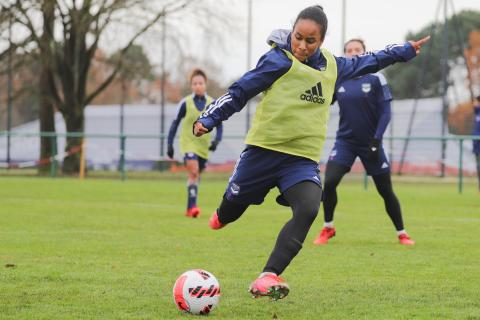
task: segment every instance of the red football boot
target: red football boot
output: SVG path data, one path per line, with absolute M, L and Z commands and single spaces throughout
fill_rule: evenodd
M 209 225 L 211 229 L 217 230 L 222 228 L 227 224 L 223 224 L 219 221 L 217 211 L 215 211 L 212 215 L 209 221 Z
M 254 281 L 250 286 L 249 291 L 255 299 L 262 296 L 267 296 L 274 300 L 282 299 L 288 295 L 290 289 L 288 285 L 284 280 L 284 279 L 274 274 L 265 274 Z
M 197 218 L 200 214 L 200 208 L 196 207 L 198 206 L 194 206 L 192 207 L 187 209 L 186 214 L 184 214 L 188 217 Z
M 415 241 L 410 238 L 408 234 L 404 233 L 403 233 L 398 236 L 399 242 L 400 244 L 405 245 L 415 245 Z
M 313 243 L 316 245 L 322 245 L 327 244 L 329 239 L 335 236 L 336 232 L 335 228 L 334 227 L 330 228 L 328 227 L 324 227 L 321 232 L 315 239 Z

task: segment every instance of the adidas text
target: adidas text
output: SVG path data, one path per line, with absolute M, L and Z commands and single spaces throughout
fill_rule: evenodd
M 314 96 L 310 94 L 311 95 L 308 95 L 304 93 L 303 92 L 300 96 L 300 99 L 305 101 L 317 103 L 321 104 L 325 103 L 325 99 L 321 97 Z

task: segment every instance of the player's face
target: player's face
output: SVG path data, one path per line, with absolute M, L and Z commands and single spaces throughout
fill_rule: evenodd
M 350 41 L 345 47 L 345 55 L 347 58 L 351 58 L 354 56 L 364 54 L 365 52 L 361 43 L 357 41 Z
M 308 58 L 312 56 L 318 48 L 322 45 L 323 41 L 321 38 L 321 26 L 312 20 L 308 19 L 301 19 L 297 21 L 292 32 L 291 41 L 292 52 L 295 57 L 300 61 L 304 61 Z
M 206 82 L 204 77 L 200 75 L 197 75 L 193 77 L 191 81 L 191 88 L 192 92 L 196 95 L 201 96 L 205 95 L 206 91 Z

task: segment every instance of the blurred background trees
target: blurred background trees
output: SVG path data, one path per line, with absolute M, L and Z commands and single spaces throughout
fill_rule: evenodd
M 387 68 L 385 72 L 394 95 L 396 99 L 412 98 L 416 90 L 417 80 L 420 70 L 422 70 L 422 64 L 427 64 L 427 67 L 420 90 L 420 97 L 429 97 L 438 96 L 442 91 L 442 59 L 446 54 L 449 57 L 448 66 L 451 71 L 460 65 L 465 67 L 464 48 L 464 44 L 469 43 L 468 38 L 470 33 L 475 30 L 480 30 L 480 12 L 476 11 L 462 11 L 447 20 L 448 30 L 448 38 L 449 48 L 447 53 L 443 52 L 444 23 L 441 22 L 436 25 L 435 31 L 429 43 L 422 51 L 422 56 L 404 65 L 397 65 Z M 406 40 L 419 39 L 431 34 L 433 29 L 434 23 L 430 23 L 417 31 L 406 34 Z
M 84 110 L 86 106 L 95 103 L 119 103 L 124 90 L 132 90 L 133 95 L 125 94 L 131 99 L 154 102 L 153 89 L 159 83 L 155 78 L 155 69 L 139 43 L 148 32 L 163 33 L 162 26 L 168 26 L 168 44 L 173 50 L 167 50 L 168 54 L 182 55 L 180 42 L 189 42 L 194 35 L 190 35 L 179 41 L 176 35 L 181 35 L 182 19 L 191 16 L 202 21 L 210 21 L 199 25 L 198 30 L 205 28 L 214 35 L 218 25 L 228 23 L 219 12 L 214 11 L 214 1 L 172 0 L 149 1 L 145 0 L 73 0 L 69 1 L 53 0 L 0 0 L 0 36 L 8 45 L 0 50 L 0 73 L 14 72 L 13 80 L 15 107 L 15 125 L 39 117 L 41 132 L 55 132 L 54 113 L 57 109 L 62 115 L 68 132 L 84 132 Z M 79 153 L 71 150 L 77 150 L 82 143 L 82 138 L 68 137 L 66 148 L 67 154 L 63 162 L 63 173 L 76 173 L 79 169 Z M 41 139 L 41 159 L 51 157 L 53 139 Z M 161 19 L 169 19 L 169 24 L 161 24 Z M 5 77 L 1 77 L 0 85 L 6 82 Z M 106 91 L 111 85 L 111 92 Z

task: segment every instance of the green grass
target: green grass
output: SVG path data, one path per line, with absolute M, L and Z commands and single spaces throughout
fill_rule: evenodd
M 467 185 L 463 195 L 457 195 L 455 184 L 413 183 L 399 182 L 394 185 L 402 204 L 407 229 L 418 244 L 412 248 L 398 245 L 394 230 L 372 185 L 368 191 L 363 190 L 360 182 L 346 182 L 339 190 L 339 204 L 336 216 L 337 235 L 327 247 L 314 247 L 312 241 L 323 222 L 318 218 L 308 236 L 303 249 L 284 274 L 291 287 L 290 296 L 274 303 L 264 299 L 252 300 L 247 292 L 248 286 L 261 270 L 272 248 L 278 232 L 290 215 L 289 210 L 273 203 L 276 192 L 272 192 L 263 205 L 251 207 L 239 221 L 219 231 L 210 231 L 207 226 L 208 217 L 220 201 L 226 181 L 204 178 L 200 190 L 200 204 L 204 212 L 199 219 L 188 219 L 183 216 L 185 203 L 185 181 L 179 179 L 138 181 L 52 179 L 3 177 L 0 181 L 0 319 L 191 319 L 196 317 L 178 313 L 172 301 L 172 286 L 177 276 L 188 269 L 203 268 L 216 275 L 222 287 L 221 305 L 209 316 L 214 319 L 480 319 L 480 197 L 473 184 Z

